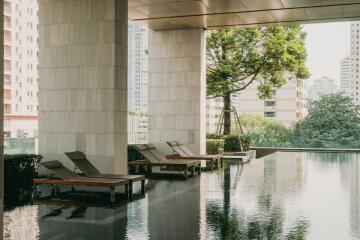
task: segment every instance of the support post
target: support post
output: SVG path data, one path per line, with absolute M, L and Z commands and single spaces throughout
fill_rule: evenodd
M 169 147 L 161 145 L 167 141 L 172 141 L 176 140 L 185 144 L 196 154 L 204 154 L 206 149 L 205 143 L 206 137 L 206 38 L 205 33 L 203 29 L 183 29 L 184 30 L 149 31 L 149 142 L 156 144 L 159 149 L 163 151 L 167 151 Z
M 39 7 L 39 108 L 39 153 L 47 160 L 57 158 L 69 168 L 69 164 L 63 152 L 79 150 L 85 152 L 88 158 L 101 172 L 108 173 L 128 174 L 127 165 L 127 47 L 128 10 L 127 0 L 69 0 L 57 1 L 39 0 Z

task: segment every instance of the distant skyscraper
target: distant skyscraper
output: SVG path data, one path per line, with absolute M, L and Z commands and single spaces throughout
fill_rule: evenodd
M 308 98 L 312 100 L 318 100 L 321 95 L 323 95 L 337 92 L 338 91 L 338 87 L 334 79 L 332 79 L 326 76 L 324 76 L 320 78 L 315 80 L 314 81 L 313 85 L 310 87 L 308 95 Z
M 128 116 L 128 143 L 132 144 L 137 143 L 147 143 L 148 129 L 148 118 L 146 115 L 148 111 L 148 57 L 146 53 L 148 46 L 148 33 L 147 29 L 129 20 L 128 29 L 128 111 L 131 112 Z
M 342 59 L 340 63 L 340 90 L 350 97 L 351 95 L 351 59 L 350 57 L 346 57 Z
M 37 137 L 38 127 L 38 52 L 39 47 L 38 38 L 38 0 L 29 0 L 25 1 L 17 0 L 5 0 L 4 3 L 4 120 L 4 132 L 5 138 L 16 138 Z
M 359 87 L 360 87 L 359 82 L 359 75 L 360 77 L 359 70 L 360 59 L 359 55 L 360 51 L 359 49 L 360 45 L 359 42 L 360 32 L 359 34 L 360 28 L 360 21 L 356 21 L 351 23 L 351 96 L 353 100 L 353 101 L 356 105 L 360 105 L 360 100 L 359 96 L 360 92 Z
M 148 46 L 148 32 L 146 28 L 142 27 L 131 21 L 129 21 L 128 30 L 128 110 L 138 112 L 147 113 L 148 109 L 148 57 L 146 53 Z

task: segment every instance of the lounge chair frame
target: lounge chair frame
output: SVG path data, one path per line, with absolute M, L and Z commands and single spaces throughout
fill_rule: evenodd
M 175 154 L 170 155 L 166 156 L 170 159 L 189 160 L 202 160 L 206 161 L 207 165 L 209 165 L 209 169 L 212 170 L 216 169 L 221 165 L 222 167 L 222 162 L 221 155 L 196 155 L 191 152 L 186 146 L 176 141 L 168 141 L 167 143 L 172 149 Z
M 51 185 L 53 189 L 52 188 L 52 192 L 56 196 L 58 192 L 58 186 L 63 185 L 77 186 L 98 187 L 110 188 L 110 202 L 113 203 L 115 202 L 115 187 L 120 186 L 125 186 L 125 192 L 129 200 L 129 181 L 125 179 L 119 179 L 97 178 L 90 178 L 81 176 L 71 171 L 63 166 L 62 163 L 56 160 L 52 160 L 54 161 L 49 161 L 40 163 L 40 164 L 54 173 L 60 178 L 58 179 L 49 179 L 45 178 L 41 179 L 33 179 L 33 183 L 35 186 L 34 192 L 38 190 L 38 185 Z
M 106 174 L 100 173 L 100 171 L 88 160 L 85 153 L 80 151 L 75 151 L 73 152 L 65 152 L 65 155 L 74 163 L 76 168 L 81 170 L 80 171 L 84 174 L 84 176 L 91 178 L 99 178 L 120 179 L 125 179 L 129 180 L 129 195 L 132 199 L 133 193 L 133 184 L 136 182 L 140 181 L 141 183 L 141 194 L 145 194 L 145 176 L 143 175 L 132 175 L 110 174 Z
M 141 167 L 146 167 L 147 171 L 146 170 L 147 174 L 153 174 L 152 167 L 156 166 L 163 167 L 179 169 L 178 171 L 185 179 L 189 177 L 189 172 L 191 173 L 191 177 L 195 175 L 195 171 L 197 170 L 198 175 L 201 175 L 201 162 L 196 160 L 194 161 L 179 161 L 169 160 L 164 156 L 156 150 L 154 146 L 150 144 L 139 144 L 135 146 L 140 153 L 141 153 L 146 160 L 137 161 L 129 162 L 128 164 L 129 166 L 138 167 L 143 166 Z

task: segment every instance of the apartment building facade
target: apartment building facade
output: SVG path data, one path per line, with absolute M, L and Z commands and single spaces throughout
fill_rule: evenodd
M 352 89 L 351 88 L 351 57 L 347 56 L 348 57 L 343 58 L 340 63 L 340 91 L 344 93 L 345 95 L 350 97 Z
M 38 0 L 32 0 L 22 1 L 20 0 L 5 0 L 4 7 L 4 119 L 4 131 L 5 139 L 12 138 L 37 138 L 38 132 L 38 83 L 39 79 L 38 72 L 39 59 L 38 52 L 39 47 L 38 38 L 39 32 L 38 25 L 39 21 L 38 14 Z
M 295 78 L 297 77 L 290 76 L 287 83 L 279 89 L 274 89 L 272 99 L 260 99 L 258 95 L 257 85 L 253 84 L 239 94 L 232 96 L 232 104 L 236 109 L 239 115 L 243 114 L 263 116 L 267 118 L 281 121 L 286 127 L 290 127 L 295 122 L 305 117 L 307 113 L 306 102 L 307 94 L 305 90 L 306 89 L 305 80 Z M 223 103 L 222 99 L 211 99 L 207 101 L 207 133 L 215 133 L 218 123 Z
M 129 20 L 128 25 L 128 112 L 128 143 L 132 144 L 139 143 L 147 143 L 148 135 L 148 119 L 147 115 L 148 109 L 148 58 L 147 54 L 148 44 L 148 33 L 147 29 Z
M 247 89 L 241 93 L 240 98 L 239 112 L 244 114 L 257 115 L 263 116 L 267 118 L 277 120 L 283 123 L 287 127 L 289 127 L 297 121 L 304 118 L 307 113 L 306 103 L 307 99 L 306 86 L 306 80 L 296 78 L 295 76 L 288 76 L 288 82 L 280 88 L 273 90 L 272 99 L 259 99 L 256 83 L 252 85 Z

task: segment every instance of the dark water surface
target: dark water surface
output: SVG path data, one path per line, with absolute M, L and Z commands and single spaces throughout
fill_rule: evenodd
M 327 240 L 337 239 L 341 240 L 360 239 L 360 154 L 316 153 L 283 153 L 274 154 L 262 159 L 255 160 L 248 164 L 227 163 L 222 170 L 206 173 L 186 181 L 172 180 L 149 180 L 147 186 L 147 195 L 131 203 L 112 206 L 94 206 L 72 202 L 54 201 L 44 201 L 32 206 L 19 207 L 5 213 L 5 239 L 28 240 L 36 239 L 57 240 L 67 239 L 71 240 L 90 239 L 110 240 L 127 239 L 183 240 L 200 239 L 300 239 Z

